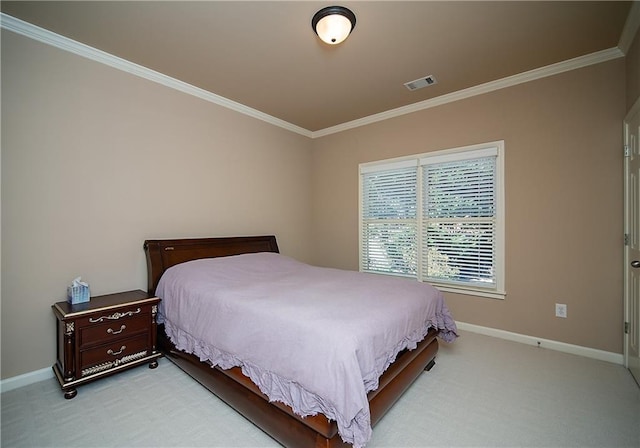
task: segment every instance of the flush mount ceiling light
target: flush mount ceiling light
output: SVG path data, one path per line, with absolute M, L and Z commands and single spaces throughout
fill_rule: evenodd
M 312 23 L 312 27 L 314 31 L 320 38 L 324 42 L 331 45 L 335 45 L 344 41 L 349 35 L 354 28 L 356 23 L 356 16 L 352 11 L 344 7 L 338 6 L 329 6 L 320 10 L 313 16 Z

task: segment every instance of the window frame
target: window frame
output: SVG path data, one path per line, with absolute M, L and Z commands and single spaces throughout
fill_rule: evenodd
M 423 281 L 422 256 L 423 238 L 421 234 L 423 226 L 423 165 L 432 164 L 442 161 L 461 160 L 480 158 L 482 154 L 495 152 L 495 201 L 496 211 L 495 220 L 494 261 L 495 285 L 491 287 L 486 287 L 473 284 L 466 285 L 459 283 L 452 283 L 444 281 L 427 281 L 443 291 L 475 296 L 500 299 L 504 299 L 506 295 L 505 284 L 505 203 L 504 172 L 504 140 L 441 150 L 408 156 L 363 163 L 359 164 L 358 176 L 359 180 L 359 194 L 358 198 L 359 206 L 358 216 L 359 254 L 359 271 L 384 275 L 394 275 L 404 277 L 415 278 L 419 281 Z M 417 211 L 416 224 L 418 230 L 417 239 L 417 259 L 416 276 L 372 271 L 364 269 L 364 226 L 365 222 L 364 213 L 364 174 L 381 171 L 387 171 L 395 167 L 415 165 L 417 170 Z

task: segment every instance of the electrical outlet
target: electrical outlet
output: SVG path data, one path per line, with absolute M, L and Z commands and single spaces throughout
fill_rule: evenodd
M 562 304 L 556 303 L 555 306 L 555 315 L 556 317 L 567 318 L 567 306 L 566 304 Z

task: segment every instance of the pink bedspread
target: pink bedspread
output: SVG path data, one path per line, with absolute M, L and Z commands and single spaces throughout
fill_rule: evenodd
M 282 401 L 302 416 L 321 413 L 336 421 L 341 439 L 357 448 L 365 445 L 372 436 L 367 392 L 377 389 L 379 378 L 401 350 L 415 348 L 431 327 L 437 328 L 442 339 L 449 342 L 457 337 L 455 324 L 439 291 L 430 285 L 407 279 L 311 266 L 276 253 L 258 253 L 211 259 L 197 260 L 177 265 L 166 270 L 155 292 L 161 299 L 159 321 L 164 323 L 167 334 L 177 347 L 225 369 L 237 366 L 273 401 Z

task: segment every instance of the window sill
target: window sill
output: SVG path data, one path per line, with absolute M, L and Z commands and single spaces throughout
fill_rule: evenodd
M 446 285 L 434 283 L 429 283 L 438 289 L 443 292 L 449 292 L 458 294 L 475 296 L 494 299 L 504 300 L 506 297 L 506 292 L 476 290 L 457 287 L 453 287 L 450 285 Z

